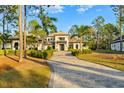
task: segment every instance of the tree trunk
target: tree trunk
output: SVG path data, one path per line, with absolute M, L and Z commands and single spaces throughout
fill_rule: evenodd
M 37 52 L 38 50 L 38 45 L 39 41 L 37 41 Z
M 110 34 L 109 39 L 109 50 L 111 50 L 111 46 L 112 40 L 112 34 Z
M 3 14 L 3 44 L 4 56 L 6 56 L 6 52 L 5 43 L 5 34 L 4 36 L 5 32 L 5 16 Z
M 82 52 L 82 36 L 80 39 L 80 48 Z
M 96 49 L 99 49 L 99 40 L 98 35 L 99 37 L 98 32 L 97 30 L 97 36 L 96 45 Z
M 44 39 L 42 37 L 42 53 L 43 51 L 43 45 Z
M 26 58 L 26 5 L 24 5 L 24 58 Z
M 5 23 L 4 18 L 4 14 L 3 16 L 3 37 L 4 35 L 5 28 L 4 25 Z M 3 50 L 5 48 L 4 43 L 4 36 L 3 39 Z
M 122 51 L 122 7 L 120 5 L 119 14 L 119 25 L 120 37 L 120 51 Z
M 22 62 L 23 58 L 23 42 L 22 29 L 22 5 L 20 5 L 19 8 L 19 14 L 20 12 L 19 19 L 19 27 L 20 39 L 20 51 L 19 58 L 19 62 Z

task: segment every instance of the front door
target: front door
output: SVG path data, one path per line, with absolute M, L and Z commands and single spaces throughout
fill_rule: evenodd
M 60 44 L 60 51 L 64 51 L 64 44 Z

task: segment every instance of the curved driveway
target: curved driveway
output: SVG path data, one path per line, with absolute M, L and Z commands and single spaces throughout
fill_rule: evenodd
M 53 57 L 48 61 L 51 66 L 53 70 L 53 72 L 51 76 L 51 81 L 50 79 L 49 87 L 58 88 L 72 88 L 76 87 L 76 88 L 80 87 L 84 88 L 83 87 L 89 88 L 96 87 L 94 88 L 103 87 L 101 88 L 106 87 L 110 88 L 113 87 L 124 87 L 124 72 L 120 71 L 107 67 L 93 63 L 88 62 L 86 61 L 80 60 L 75 57 L 71 56 L 72 55 L 68 52 L 55 52 Z

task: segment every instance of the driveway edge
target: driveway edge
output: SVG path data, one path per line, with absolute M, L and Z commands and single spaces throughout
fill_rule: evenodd
M 54 78 L 54 71 L 55 73 L 53 65 L 51 64 L 49 60 L 46 62 L 49 64 L 51 72 L 50 80 L 48 86 L 48 88 L 53 88 Z

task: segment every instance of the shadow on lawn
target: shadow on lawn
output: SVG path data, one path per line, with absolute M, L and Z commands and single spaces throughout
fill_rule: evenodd
M 49 81 L 48 77 L 45 76 L 36 72 L 36 71 L 30 69 L 25 71 L 28 71 L 26 72 L 28 76 L 25 76 L 25 74 L 23 74 L 14 68 L 13 68 L 8 65 L 5 65 L 9 68 L 12 68 L 8 70 L 10 71 L 6 71 L 5 73 L 0 74 L 0 88 L 41 88 L 48 87 L 48 79 Z M 47 82 L 44 82 L 45 81 Z
M 20 61 L 16 59 L 12 57 L 11 57 L 8 55 L 5 56 L 8 57 L 8 58 L 13 60 L 17 62 L 18 62 Z
M 35 70 L 37 69 L 32 69 L 32 68 L 30 69 L 22 68 L 22 70 L 20 69 L 18 70 L 11 66 L 4 64 L 2 65 L 0 65 L 0 88 L 41 88 L 48 87 L 49 78 L 42 74 L 43 73 L 39 73 Z M 26 59 L 32 61 L 41 65 L 45 65 L 49 66 L 48 65 L 46 62 L 42 62 L 39 60 L 40 61 L 31 58 L 28 58 Z M 17 59 L 8 55 L 6 57 L 15 61 L 18 62 L 18 60 L 15 60 Z
M 39 63 L 37 64 L 48 66 L 47 62 L 46 61 L 42 62 L 44 60 L 40 59 L 42 60 L 36 60 L 32 58 L 27 57 L 26 59 L 30 61 L 33 61 L 35 63 Z
M 32 58 L 28 57 L 26 59 L 30 61 L 32 61 L 39 64 L 48 66 L 47 62 L 43 61 L 45 62 L 41 62 L 44 60 L 40 59 L 42 60 L 36 60 Z M 13 60 L 17 62 L 18 62 L 20 61 L 8 55 L 5 56 L 8 57 L 8 58 Z

